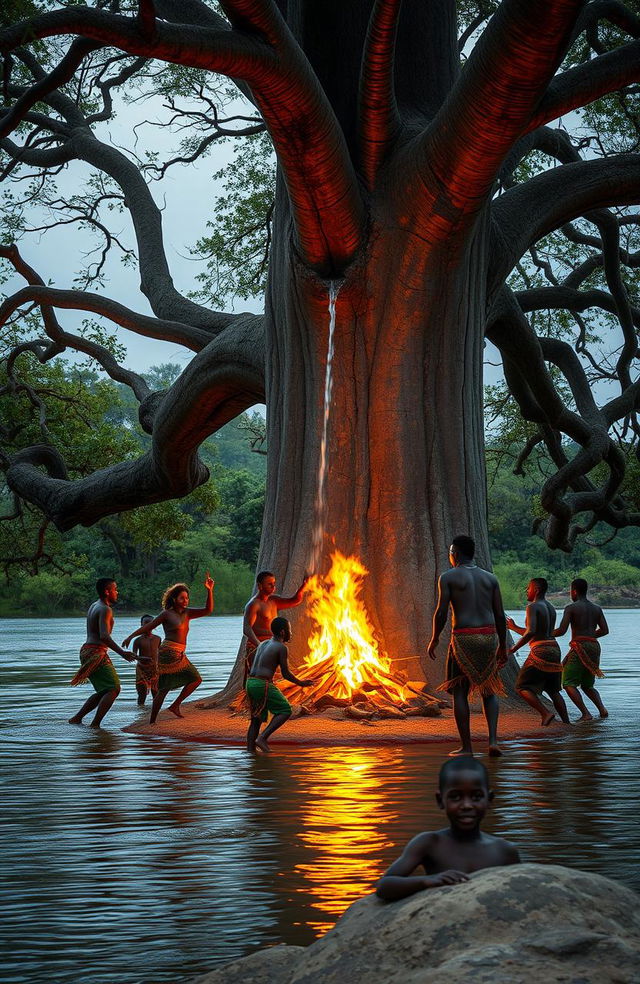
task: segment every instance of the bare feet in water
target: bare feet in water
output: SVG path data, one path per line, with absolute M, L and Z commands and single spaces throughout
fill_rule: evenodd
M 543 727 L 549 726 L 555 719 L 555 715 L 553 712 L 549 712 L 546 716 L 543 717 L 541 723 Z
M 455 757 L 459 756 L 468 755 L 473 757 L 473 752 L 471 748 L 467 749 L 463 747 L 451 751 L 448 754 L 449 757 Z
M 258 737 L 256 741 L 256 747 L 260 749 L 263 753 L 270 753 L 271 749 L 270 748 L 267 741 L 259 737 Z
M 166 709 L 172 713 L 179 718 L 183 718 L 184 716 L 180 711 L 180 706 L 172 704 Z
M 496 744 L 489 744 L 489 757 L 499 757 L 503 755 L 501 748 Z
M 80 725 L 82 722 L 82 718 L 81 718 L 76 715 L 69 719 L 68 718 L 68 722 L 69 724 Z
M 588 722 L 593 720 L 593 716 L 588 712 L 584 712 L 578 719 L 578 722 Z

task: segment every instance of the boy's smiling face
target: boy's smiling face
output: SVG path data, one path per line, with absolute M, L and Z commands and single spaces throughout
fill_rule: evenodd
M 481 776 L 476 771 L 461 769 L 450 773 L 442 790 L 437 790 L 436 797 L 438 804 L 445 812 L 451 826 L 460 832 L 467 831 L 472 831 L 478 828 L 484 817 L 494 794 L 487 787 Z

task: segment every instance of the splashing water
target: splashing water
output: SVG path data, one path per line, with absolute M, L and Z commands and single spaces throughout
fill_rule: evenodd
M 327 356 L 325 374 L 323 420 L 318 477 L 315 505 L 315 516 L 312 543 L 312 550 L 309 570 L 316 571 L 320 559 L 325 526 L 326 510 L 326 483 L 328 430 L 333 382 L 334 337 L 336 317 L 336 302 L 340 287 L 338 281 L 330 281 L 329 286 L 329 331 Z

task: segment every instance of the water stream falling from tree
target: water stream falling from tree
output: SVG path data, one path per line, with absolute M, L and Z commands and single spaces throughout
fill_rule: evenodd
M 330 414 L 333 378 L 334 337 L 336 317 L 336 302 L 340 287 L 339 281 L 329 281 L 329 329 L 324 391 L 323 421 L 314 516 L 314 522 L 311 557 L 309 571 L 315 573 L 320 561 L 326 516 L 326 483 L 328 428 Z

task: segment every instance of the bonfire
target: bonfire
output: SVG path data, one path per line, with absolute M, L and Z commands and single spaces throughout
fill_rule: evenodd
M 279 681 L 279 687 L 294 704 L 301 704 L 302 710 L 311 713 L 331 707 L 342 708 L 347 716 L 364 719 L 374 717 L 437 716 L 444 702 L 424 692 L 424 684 L 410 681 L 402 670 L 397 669 L 379 644 L 360 595 L 368 571 L 356 557 L 347 557 L 337 551 L 331 555 L 331 569 L 324 579 L 316 575 L 308 582 L 306 598 L 308 612 L 315 625 L 308 641 L 308 654 L 296 670 L 296 675 L 314 680 L 314 685 L 302 691 L 286 681 Z

